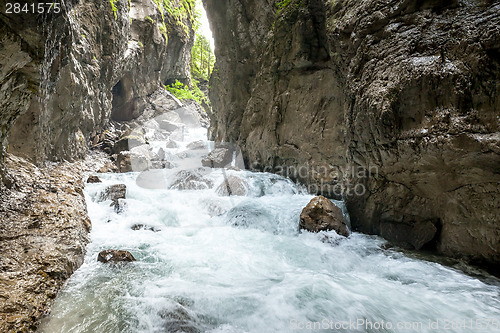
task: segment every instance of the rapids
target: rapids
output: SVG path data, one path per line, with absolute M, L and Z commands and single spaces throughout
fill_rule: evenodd
M 437 263 L 411 258 L 398 251 L 383 249 L 384 240 L 378 237 L 354 233 L 346 240 L 333 232 L 311 233 L 298 231 L 299 213 L 312 197 L 290 180 L 269 173 L 255 173 L 244 170 L 205 169 L 202 176 L 214 186 L 195 190 L 170 189 L 180 169 L 199 169 L 201 156 L 214 145 L 206 140 L 206 129 L 188 127 L 176 141 L 179 147 L 166 149 L 164 140 L 150 141 L 155 150 L 162 147 L 177 167 L 151 173 L 99 174 L 104 183 L 86 185 L 85 193 L 93 228 L 84 264 L 69 280 L 57 297 L 50 316 L 42 324 L 40 331 L 48 333 L 94 332 L 306 332 L 323 330 L 329 332 L 499 332 L 500 318 L 500 285 L 493 281 L 488 283 Z M 118 215 L 107 202 L 98 202 L 97 198 L 106 186 L 119 183 L 127 184 L 127 198 L 123 201 L 124 211 Z M 138 261 L 129 264 L 113 266 L 97 262 L 97 253 L 110 248 L 130 251 Z M 246 180 L 248 192 L 247 196 L 220 196 L 215 190 L 229 175 Z M 186 150 L 186 144 L 197 140 L 204 140 L 205 151 Z M 341 202 L 333 202 L 341 207 L 347 213 Z

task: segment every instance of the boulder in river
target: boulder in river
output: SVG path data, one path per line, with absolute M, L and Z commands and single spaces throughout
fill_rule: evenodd
M 141 128 L 137 128 L 135 129 L 126 131 L 119 140 L 114 143 L 112 150 L 113 153 L 117 154 L 123 151 L 131 150 L 132 148 L 146 144 L 146 141 L 144 135 L 144 130 Z
M 227 166 L 231 164 L 232 160 L 232 153 L 229 149 L 220 147 L 222 148 L 216 148 L 207 155 L 203 157 L 202 161 L 202 165 L 206 167 L 218 168 L 222 168 Z
M 162 231 L 159 229 L 155 228 L 155 227 L 142 224 L 138 223 L 131 226 L 131 229 L 136 231 L 141 230 L 146 230 L 156 232 Z
M 230 176 L 225 177 L 223 183 L 218 186 L 216 190 L 216 193 L 222 196 L 229 196 L 233 195 L 240 196 L 245 196 L 248 192 L 248 183 L 243 179 L 239 177 L 232 175 L 228 175 Z
M 167 111 L 169 112 L 165 112 L 157 117 L 156 116 L 156 120 L 159 124 L 160 123 L 163 121 L 169 121 L 175 123 L 182 123 L 182 121 L 178 113 L 174 111 Z
M 118 154 L 116 162 L 117 168 L 120 173 L 133 172 L 139 172 L 147 170 L 151 167 L 150 156 L 147 156 L 141 153 L 136 151 L 132 152 L 128 151 L 123 151 Z
M 134 257 L 129 251 L 119 250 L 107 249 L 109 250 L 104 250 L 99 253 L 98 256 L 97 260 L 100 262 L 105 263 L 116 263 L 114 264 L 121 262 L 132 262 L 137 260 Z
M 101 202 L 107 200 L 111 200 L 112 202 L 111 206 L 114 206 L 116 212 L 120 212 L 124 209 L 120 203 L 120 199 L 125 199 L 126 195 L 126 185 L 122 184 L 116 184 L 114 185 L 109 186 L 101 193 L 98 201 Z
M 179 303 L 179 304 L 174 305 L 168 309 L 161 312 L 160 316 L 164 322 L 163 324 L 163 328 L 166 332 L 191 333 L 197 333 L 206 331 L 206 328 L 201 326 L 198 322 L 196 315 L 193 313 L 186 307 Z
M 322 196 L 317 196 L 312 199 L 301 212 L 299 228 L 313 232 L 333 230 L 338 234 L 345 237 L 349 237 L 349 231 L 341 209 L 335 205 L 328 199 Z
M 114 184 L 116 185 L 111 185 L 107 187 L 106 188 L 101 194 L 99 199 L 100 203 L 102 201 L 109 200 L 116 201 L 119 199 L 125 199 L 126 195 L 126 185 L 124 184 Z
M 90 175 L 87 180 L 87 183 L 100 183 L 102 182 L 98 176 L 94 175 Z

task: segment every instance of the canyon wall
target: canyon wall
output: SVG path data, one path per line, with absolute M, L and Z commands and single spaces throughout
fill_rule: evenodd
M 146 98 L 167 81 L 177 79 L 190 83 L 190 52 L 193 42 L 194 2 L 183 0 L 156 1 L 150 0 L 134 0 L 92 1 L 70 0 L 60 4 L 60 13 L 53 9 L 51 14 L 18 13 L 4 14 L 6 10 L 5 2 L 1 2 L 0 29 L 0 107 L 2 111 L 0 115 L 1 136 L 0 169 L 4 183 L 9 184 L 3 161 L 6 151 L 38 163 L 47 160 L 70 160 L 83 157 L 86 151 L 88 138 L 94 131 L 98 131 L 111 119 L 124 121 L 136 118 L 148 107 Z M 38 2 L 29 0 L 28 5 Z
M 411 248 L 423 248 L 493 266 L 500 260 L 500 97 L 499 69 L 500 49 L 500 5 L 498 1 L 432 0 L 345 1 L 339 0 L 231 1 L 203 0 L 215 38 L 217 63 L 210 84 L 210 96 L 213 108 L 211 133 L 215 140 L 237 142 L 243 150 L 247 166 L 253 169 L 281 173 L 309 186 L 310 192 L 346 199 L 354 229 L 383 236 L 394 243 Z

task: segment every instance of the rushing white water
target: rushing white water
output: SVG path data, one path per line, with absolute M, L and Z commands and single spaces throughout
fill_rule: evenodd
M 70 279 L 58 296 L 50 316 L 41 328 L 40 332 L 285 332 L 323 330 L 333 332 L 496 332 L 500 323 L 500 286 L 493 283 L 488 284 L 440 264 L 408 258 L 399 252 L 382 249 L 383 239 L 355 233 L 345 240 L 332 232 L 316 234 L 298 231 L 299 213 L 312 197 L 302 191 L 289 180 L 271 174 L 215 169 L 204 176 L 214 182 L 213 188 L 200 190 L 148 189 L 137 185 L 139 173 L 101 174 L 102 184 L 87 184 L 86 197 L 93 228 L 84 264 Z M 98 196 L 107 185 L 122 183 L 127 184 L 127 197 L 124 211 L 118 215 L 108 202 L 97 202 Z M 214 189 L 229 175 L 247 179 L 249 190 L 248 196 L 219 196 Z M 137 262 L 114 266 L 97 262 L 97 254 L 103 249 L 130 250 Z M 185 148 L 186 143 L 206 134 L 199 130 L 188 130 L 187 139 L 178 148 L 165 150 L 172 156 Z M 158 182 L 168 187 L 175 172 L 163 169 L 158 175 Z M 130 229 L 135 224 L 145 225 L 140 231 Z

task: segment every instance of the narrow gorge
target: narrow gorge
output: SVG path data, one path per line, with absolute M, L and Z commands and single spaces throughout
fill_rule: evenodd
M 49 3 L 0 1 L 0 332 L 283 332 L 324 330 L 334 332 L 471 332 L 500 330 L 500 1 L 485 0 L 389 0 L 385 1 L 313 0 L 69 0 Z M 214 59 L 209 38 L 201 34 L 207 18 L 214 38 Z

